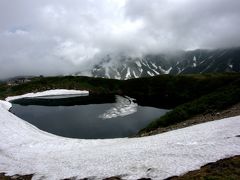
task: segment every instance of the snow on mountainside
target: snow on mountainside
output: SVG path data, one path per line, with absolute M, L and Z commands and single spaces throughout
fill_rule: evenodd
M 176 55 L 161 54 L 157 55 L 147 55 L 140 58 L 121 57 L 121 60 L 119 61 L 109 55 L 101 60 L 100 63 L 96 64 L 93 69 L 89 70 L 88 75 L 95 77 L 99 77 L 117 79 L 128 79 L 142 77 L 154 76 L 162 74 L 175 74 L 199 73 L 222 72 L 240 72 L 240 48 L 234 48 L 230 49 L 206 50 L 196 50 L 192 51 L 180 52 Z M 75 75 L 79 75 L 83 73 L 78 73 Z

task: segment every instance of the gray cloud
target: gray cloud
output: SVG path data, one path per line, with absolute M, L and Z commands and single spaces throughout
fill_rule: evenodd
M 1 0 L 0 5 L 0 78 L 5 78 L 18 75 L 37 75 L 42 74 L 46 75 L 65 74 L 83 70 L 90 67 L 101 55 L 110 54 L 117 54 L 135 56 L 150 53 L 158 53 L 167 50 L 183 49 L 206 48 L 220 48 L 225 47 L 240 46 L 240 1 L 236 0 L 203 0 L 199 1 L 189 0 L 86 0 L 82 1 L 76 0 L 38 0 L 34 1 L 30 0 Z
M 147 4 L 145 0 L 134 0 L 128 1 L 129 5 L 127 7 L 127 16 L 133 20 L 142 19 L 145 23 L 146 27 L 145 32 L 149 35 L 153 34 L 158 42 L 160 47 L 167 48 L 177 48 L 181 49 L 198 48 L 211 48 L 235 46 L 239 46 L 240 34 L 240 25 L 239 27 L 240 19 L 240 1 L 232 0 L 228 1 L 224 0 L 210 0 L 212 1 L 204 0 L 199 1 L 189 0 L 165 0 L 161 1 L 149 0 Z

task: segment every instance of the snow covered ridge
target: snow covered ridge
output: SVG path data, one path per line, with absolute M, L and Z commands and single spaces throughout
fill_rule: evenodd
M 240 138 L 236 135 L 240 135 L 240 116 L 205 123 L 153 136 L 138 138 L 123 138 L 117 139 L 95 140 L 73 139 L 61 137 L 44 132 L 7 111 L 5 107 L 5 102 L 1 101 L 0 106 L 0 172 L 5 172 L 9 175 L 18 174 L 34 174 L 33 179 L 47 179 L 52 180 L 73 177 L 77 179 L 85 178 L 96 179 L 101 179 L 112 176 L 121 175 L 123 179 L 127 179 L 150 178 L 158 180 L 177 175 L 196 169 L 205 164 L 216 161 L 223 158 L 240 154 Z
M 89 93 L 89 91 L 82 90 L 84 91 L 79 90 L 75 90 L 59 89 L 55 89 L 53 90 L 49 90 L 41 92 L 33 93 L 28 93 L 23 95 L 8 97 L 4 100 L 8 101 L 12 101 L 17 99 L 26 98 L 40 97 L 53 96 L 70 95 L 88 95 Z
M 124 97 L 116 95 L 116 102 L 114 106 L 115 107 L 113 107 L 103 114 L 99 116 L 99 117 L 103 119 L 107 119 L 114 118 L 120 116 L 126 116 L 133 113 L 137 112 L 137 103 L 134 102 L 135 99 L 131 98 L 127 96 Z
M 237 48 L 204 50 L 203 49 L 191 50 L 183 52 L 175 53 L 152 54 L 135 57 L 133 57 L 126 55 L 125 57 L 121 57 L 115 54 L 107 55 L 106 57 L 102 57 L 101 61 L 96 62 L 93 68 L 80 72 L 73 74 L 76 75 L 81 75 L 97 77 L 117 79 L 121 79 L 123 80 L 142 77 L 147 77 L 154 76 L 162 74 L 170 74 L 174 75 L 179 74 L 205 73 L 214 72 L 239 72 L 239 63 L 240 49 L 238 46 Z

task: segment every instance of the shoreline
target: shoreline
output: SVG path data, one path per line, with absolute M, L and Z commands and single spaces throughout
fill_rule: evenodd
M 240 117 L 236 117 L 209 122 L 148 137 L 136 138 L 126 138 L 99 140 L 69 139 L 53 135 L 42 131 L 7 111 L 7 109 L 0 107 L 0 127 L 3 128 L 0 132 L 2 139 L 0 139 L 1 148 L 0 159 L 4 160 L 4 164 L 0 164 L 0 168 L 9 174 L 20 174 L 20 172 L 26 172 L 26 174 L 34 174 L 34 178 L 39 179 L 43 177 L 55 179 L 70 177 L 87 178 L 94 176 L 98 179 L 125 174 L 122 179 L 139 179 L 143 178 L 162 179 L 167 177 L 184 173 L 198 168 L 207 163 L 216 161 L 230 155 L 234 156 L 240 154 L 237 136 L 240 128 L 236 127 Z M 65 169 L 66 165 L 70 167 L 71 171 Z M 212 151 L 212 144 L 214 144 L 214 154 Z M 39 160 L 35 159 L 37 153 Z M 176 165 L 179 169 L 176 173 Z M 209 142 L 205 143 L 206 137 Z M 220 147 L 224 147 L 220 152 Z M 11 153 L 11 158 L 7 155 Z M 197 158 L 193 154 L 198 154 Z M 186 152 L 190 155 L 185 156 Z M 44 147 L 44 151 L 40 150 Z M 179 152 L 178 148 L 182 149 Z M 81 169 L 81 174 L 78 173 Z
M 43 98 L 47 96 L 54 96 L 58 97 L 56 96 L 69 95 L 89 95 L 89 91 L 83 90 L 76 90 L 60 89 L 52 89 L 54 90 L 50 90 L 38 92 L 32 93 L 28 93 L 21 95 L 7 97 L 6 96 L 5 101 L 9 102 L 12 101 L 19 99 L 26 98 L 35 98 L 35 97 L 39 98 Z
M 221 119 L 228 118 L 240 115 L 240 103 L 238 103 L 224 110 L 210 113 L 202 114 L 195 116 L 189 119 L 179 123 L 166 127 L 161 127 L 157 129 L 146 133 L 138 134 L 135 136 L 133 137 L 145 137 L 149 136 L 163 133 L 179 129 L 188 127 L 199 124 L 207 122 L 209 122 Z

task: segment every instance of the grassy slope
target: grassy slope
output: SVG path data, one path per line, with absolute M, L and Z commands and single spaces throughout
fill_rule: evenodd
M 189 102 L 183 104 L 178 106 L 171 111 L 169 112 L 165 115 L 157 119 L 148 125 L 147 127 L 140 131 L 140 134 L 143 133 L 151 131 L 156 129 L 159 127 L 166 127 L 186 120 L 196 115 L 204 113 L 213 113 L 211 112 L 222 110 L 231 106 L 239 102 L 240 102 L 240 80 L 238 80 L 224 87 L 220 88 L 215 91 Z
M 27 83 L 16 86 L 8 87 L 3 87 L 4 91 L 0 93 L 0 97 L 5 97 L 10 95 L 25 94 L 23 93 L 42 91 L 50 89 L 60 89 L 58 88 L 67 89 L 83 89 L 91 91 L 91 93 L 97 93 L 101 94 L 105 93 L 107 94 L 111 92 L 116 92 L 114 91 L 120 88 L 118 87 L 119 83 L 118 80 L 107 80 L 99 78 L 79 77 L 70 76 L 66 76 L 64 77 L 59 77 L 33 78 L 32 81 Z M 0 91 L 1 91 L 1 87 L 0 86 Z
M 144 97 L 144 96 L 157 97 L 172 102 L 173 106 L 176 104 L 181 104 L 213 91 L 218 88 L 230 83 L 236 79 L 240 78 L 240 74 L 215 74 L 193 75 L 178 75 L 180 76 L 163 75 L 149 78 L 145 78 L 133 79 L 125 81 L 98 78 L 80 77 L 67 76 L 63 77 L 34 78 L 31 82 L 16 86 L 8 87 L 0 84 L 0 98 L 7 97 L 5 96 L 27 93 L 28 92 L 41 91 L 49 89 L 63 88 L 70 89 L 85 89 L 90 91 L 90 93 L 97 94 L 107 94 L 111 93 L 114 94 L 118 93 L 121 94 L 125 94 L 133 96 Z

